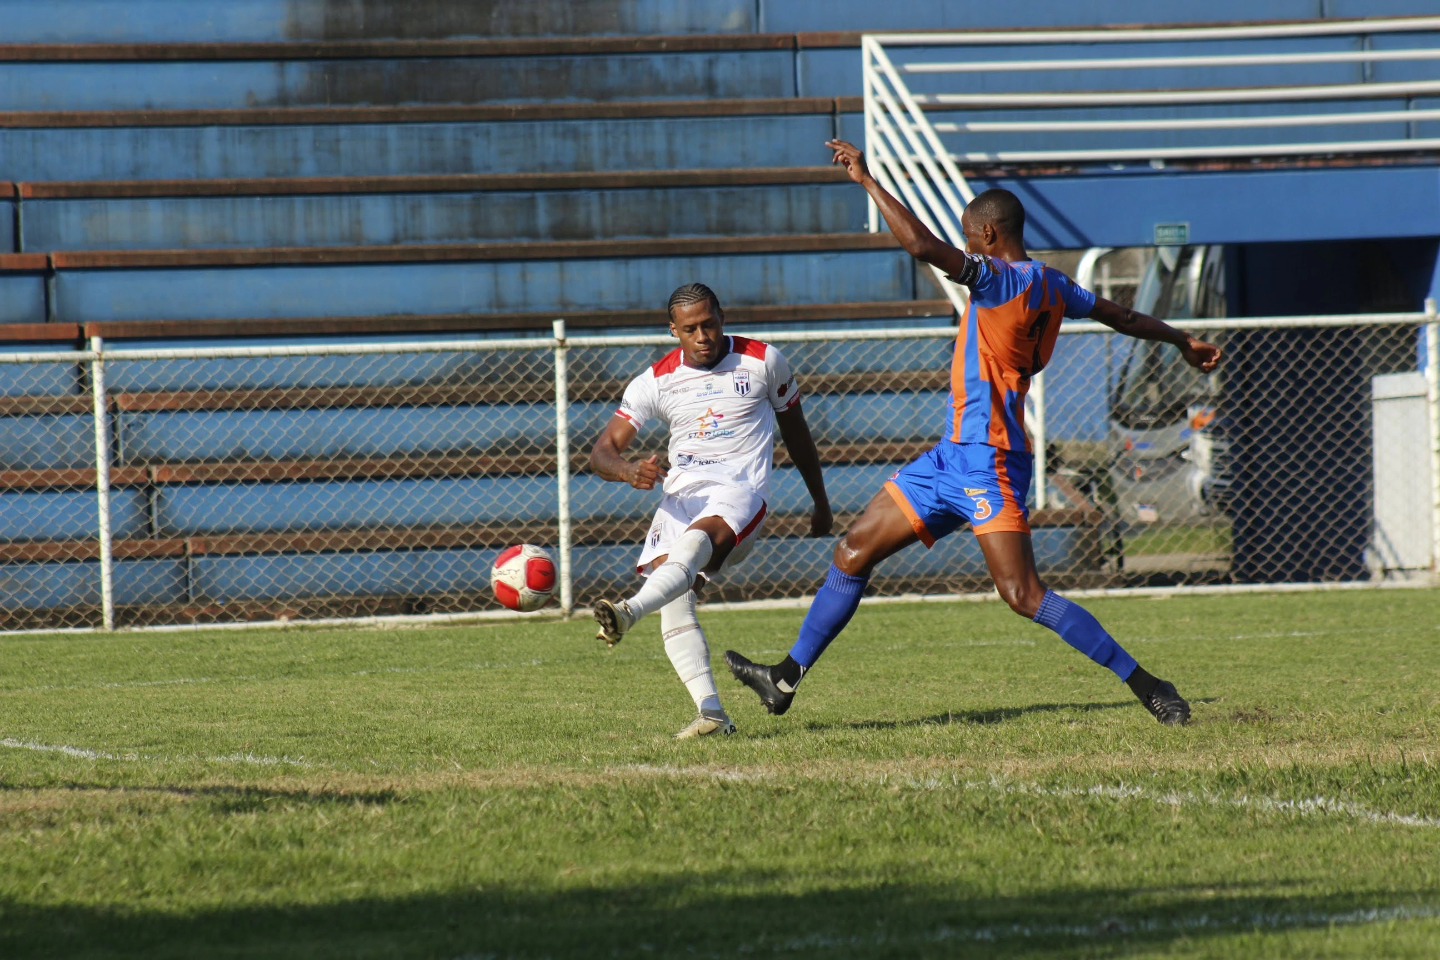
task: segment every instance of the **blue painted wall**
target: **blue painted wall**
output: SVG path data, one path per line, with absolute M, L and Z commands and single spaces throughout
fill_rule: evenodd
M 978 190 L 1000 185 L 1016 192 L 1027 206 L 1027 242 L 1034 249 L 1081 249 L 1093 246 L 1147 246 L 1154 243 L 1156 226 L 1167 223 L 1188 223 L 1191 243 L 1232 243 L 1330 239 L 1342 234 L 1355 239 L 1434 236 L 1440 221 L 1440 167 L 1427 165 L 1410 167 L 1354 168 L 1203 173 L 1173 177 L 1153 170 L 1132 169 L 1091 176 L 993 180 L 977 179 L 971 184 Z

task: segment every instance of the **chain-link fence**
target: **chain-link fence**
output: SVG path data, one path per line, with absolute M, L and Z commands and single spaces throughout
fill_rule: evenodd
M 498 608 L 489 591 L 490 563 L 502 547 L 522 541 L 547 545 L 560 557 L 564 610 L 633 588 L 635 556 L 659 495 L 604 481 L 584 469 L 589 448 L 612 414 L 628 380 L 675 347 L 669 338 L 619 336 L 168 350 L 118 349 L 0 355 L 0 626 L 7 629 L 472 612 Z M 1094 324 L 1068 324 L 1028 416 L 1038 452 L 1031 514 L 1037 560 L 1048 581 L 1065 587 L 1248 582 L 1365 581 L 1432 574 L 1437 546 L 1435 321 L 1429 314 L 1185 323 L 1227 350 L 1221 374 L 1205 377 L 1184 366 L 1173 348 L 1123 339 Z M 900 327 L 860 331 L 744 331 L 781 346 L 801 380 L 806 417 L 819 448 L 838 532 L 846 529 L 895 469 L 930 447 L 945 429 L 953 328 Z M 806 538 L 811 499 L 781 446 L 764 541 L 707 594 L 713 600 L 808 595 L 823 577 L 835 540 Z M 959 533 L 927 550 L 917 545 L 881 565 L 871 589 L 881 594 L 967 592 L 989 588 L 975 538 Z M 639 449 L 664 454 L 663 424 L 641 434 Z

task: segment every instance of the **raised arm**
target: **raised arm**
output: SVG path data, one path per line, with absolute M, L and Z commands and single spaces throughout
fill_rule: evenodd
M 1222 349 L 1212 344 L 1196 339 L 1152 316 L 1122 306 L 1105 298 L 1097 297 L 1094 309 L 1090 312 L 1090 317 L 1123 334 L 1139 339 L 1169 343 L 1177 347 L 1190 365 L 1206 373 L 1212 372 L 1222 360 Z
M 590 466 L 592 471 L 606 480 L 627 483 L 636 489 L 649 490 L 665 478 L 667 472 L 659 466 L 657 454 L 636 462 L 624 455 L 638 434 L 635 427 L 623 417 L 614 416 L 594 444 L 590 456 Z
M 915 258 L 939 268 L 948 274 L 958 276 L 964 272 L 967 262 L 964 252 L 938 237 L 917 218 L 902 202 L 887 191 L 870 173 L 863 152 L 845 140 L 830 140 L 825 145 L 835 151 L 832 162 L 842 165 L 852 181 L 863 187 L 875 203 L 890 229 L 905 250 Z
M 814 503 L 812 515 L 810 535 L 816 537 L 824 536 L 831 532 L 833 518 L 824 482 L 818 454 L 800 404 L 796 403 L 789 408 L 776 414 L 777 425 L 792 462 L 800 472 Z

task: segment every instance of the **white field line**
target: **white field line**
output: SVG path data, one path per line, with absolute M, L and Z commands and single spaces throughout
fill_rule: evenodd
M 958 781 L 935 777 L 911 782 L 910 786 L 920 789 L 945 789 L 952 786 L 967 790 L 987 790 L 1009 795 L 1067 798 L 1097 798 L 1117 800 L 1142 800 L 1169 807 L 1233 807 L 1309 817 L 1338 817 L 1379 825 L 1388 825 L 1440 830 L 1440 818 L 1380 811 L 1337 798 L 1317 797 L 1295 800 L 1249 795 L 1227 796 L 1213 792 L 1157 791 L 1130 785 L 1060 788 L 1010 782 L 995 778 L 985 781 Z
M 107 689 L 139 689 L 152 687 L 235 684 L 293 680 L 285 676 L 237 675 L 228 677 L 196 677 L 143 681 L 120 681 L 86 684 L 21 686 L 9 688 L 11 692 L 20 693 Z M 321 674 L 308 679 L 322 679 L 326 677 L 359 677 L 389 675 L 430 674 L 437 675 L 470 672 L 553 666 L 560 662 L 533 658 L 514 662 L 482 662 L 455 666 L 395 667 L 369 669 L 333 674 Z M 663 655 L 656 655 L 648 659 L 664 659 Z
M 716 953 L 702 954 L 708 957 L 732 956 L 737 952 L 745 955 L 810 953 L 841 948 L 879 948 L 918 944 L 935 944 L 969 942 L 989 943 L 1007 940 L 1062 937 L 1109 940 L 1129 934 L 1164 933 L 1238 929 L 1284 930 L 1428 920 L 1440 917 L 1440 907 L 1425 905 L 1402 905 L 1364 908 L 1337 912 L 1307 911 L 1258 913 L 1242 909 L 1226 915 L 1224 901 L 1216 901 L 1199 916 L 1138 920 L 1107 919 L 1091 924 L 1064 923 L 987 925 L 971 929 L 943 926 L 927 931 L 878 932 L 869 936 L 840 937 L 815 934 L 756 944 L 743 944 L 723 954 Z
M 617 768 L 624 771 L 663 778 L 704 779 L 731 782 L 762 782 L 774 779 L 773 775 L 764 771 L 750 771 L 719 768 L 699 768 L 660 764 L 635 764 Z
M 0 747 L 46 753 L 56 753 L 80 759 L 146 763 L 174 763 L 199 761 L 208 763 L 307 767 L 312 765 L 302 758 L 264 756 L 246 752 L 217 756 L 177 756 L 171 757 L 147 755 L 131 751 L 115 753 L 65 745 L 55 745 L 5 738 L 0 740 Z
M 1033 783 L 1009 781 L 996 777 L 985 780 L 966 780 L 938 775 L 921 779 L 899 780 L 898 785 L 919 791 L 956 790 L 1052 798 L 1083 798 L 1120 801 L 1139 800 L 1170 807 L 1230 807 L 1316 818 L 1335 817 L 1377 825 L 1440 830 L 1440 817 L 1379 811 L 1342 799 L 1316 796 L 1299 800 L 1250 795 L 1226 796 L 1215 792 L 1157 791 L 1133 785 L 1074 787 L 1051 787 Z M 639 764 L 617 767 L 621 771 L 661 777 L 754 782 L 779 780 L 781 775 L 774 772 L 668 765 Z M 880 774 L 875 780 L 890 785 L 898 783 L 890 775 Z

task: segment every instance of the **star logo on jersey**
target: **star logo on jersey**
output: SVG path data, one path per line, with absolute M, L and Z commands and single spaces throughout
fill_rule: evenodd
M 697 418 L 697 430 L 690 435 L 697 439 L 704 439 L 716 433 L 725 415 L 714 411 L 712 406 Z
M 750 376 L 750 372 L 745 369 L 735 369 L 732 374 L 734 388 L 737 394 L 741 396 L 746 396 L 749 392 L 751 387 Z

